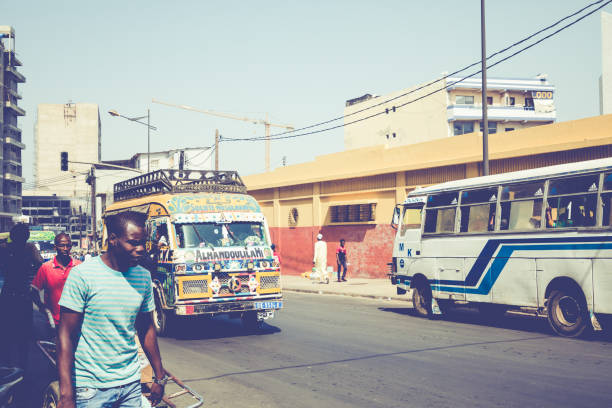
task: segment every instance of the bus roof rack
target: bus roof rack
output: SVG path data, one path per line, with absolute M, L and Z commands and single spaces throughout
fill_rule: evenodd
M 164 193 L 199 192 L 224 192 L 245 194 L 247 189 L 238 172 L 234 171 L 204 170 L 186 170 L 163 169 L 140 175 L 130 179 L 114 184 L 114 201 L 121 201 L 155 194 Z

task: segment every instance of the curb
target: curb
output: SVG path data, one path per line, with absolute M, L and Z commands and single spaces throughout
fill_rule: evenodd
M 313 289 L 289 288 L 283 287 L 282 290 L 284 292 L 305 293 L 325 295 L 334 295 L 352 297 L 356 297 L 373 299 L 378 300 L 395 300 L 399 301 L 412 302 L 411 298 L 406 296 L 402 297 L 398 296 L 387 296 L 373 295 L 363 294 L 349 293 L 333 291 L 325 291 Z

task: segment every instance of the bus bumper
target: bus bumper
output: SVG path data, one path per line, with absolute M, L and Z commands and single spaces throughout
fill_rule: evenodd
M 213 302 L 186 304 L 180 304 L 175 306 L 175 311 L 176 315 L 188 316 L 191 315 L 207 315 L 212 316 L 220 314 L 238 313 L 246 311 L 256 311 L 260 314 L 271 317 L 275 310 L 280 310 L 283 306 L 283 298 L 282 297 L 260 299 L 260 300 L 237 301 L 217 302 Z

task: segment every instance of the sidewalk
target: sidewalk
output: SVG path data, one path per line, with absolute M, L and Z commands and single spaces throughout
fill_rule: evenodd
M 412 298 L 406 295 L 397 295 L 395 286 L 391 284 L 389 279 L 352 278 L 345 282 L 338 282 L 334 279 L 328 284 L 311 281 L 301 276 L 289 275 L 282 275 L 281 279 L 283 291 L 308 293 L 329 294 L 378 299 L 406 301 L 411 302 Z

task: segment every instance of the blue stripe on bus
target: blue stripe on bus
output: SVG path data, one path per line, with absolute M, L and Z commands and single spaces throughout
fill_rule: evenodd
M 433 290 L 449 292 L 463 292 L 473 294 L 488 294 L 514 251 L 519 250 L 538 250 L 542 251 L 555 250 L 587 250 L 612 249 L 612 243 L 601 243 L 601 241 L 612 241 L 612 236 L 599 236 L 597 237 L 574 237 L 552 238 L 511 239 L 501 240 L 489 240 L 485 245 L 464 281 L 452 280 L 429 280 Z M 482 276 L 486 268 L 500 244 L 533 244 L 531 245 L 502 245 L 499 251 L 478 287 L 475 287 Z M 410 285 L 411 276 L 403 275 L 397 275 L 398 282 Z

